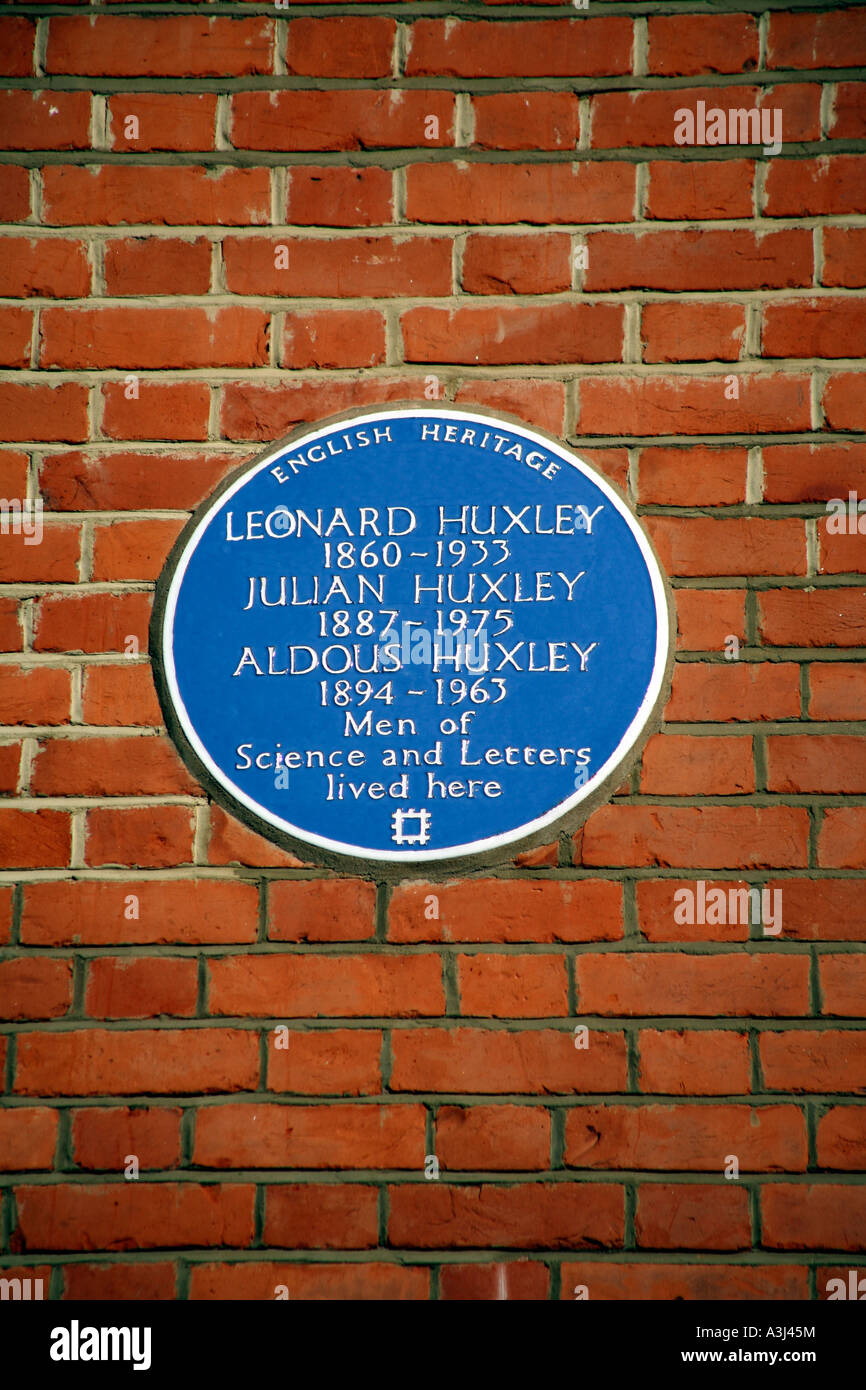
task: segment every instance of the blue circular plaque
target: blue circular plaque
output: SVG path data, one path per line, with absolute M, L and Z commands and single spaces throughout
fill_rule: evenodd
M 557 441 L 509 418 L 481 411 L 413 405 L 350 414 L 297 433 L 243 469 L 200 509 L 180 537 L 159 584 L 152 631 L 158 685 L 169 729 L 190 765 L 215 797 L 265 835 L 364 861 L 424 862 L 487 854 L 517 841 L 540 843 L 563 816 L 575 822 L 615 786 L 646 733 L 664 693 L 672 655 L 666 584 L 646 534 L 613 486 Z

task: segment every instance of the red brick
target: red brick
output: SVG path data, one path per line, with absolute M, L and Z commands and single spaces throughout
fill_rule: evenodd
M 19 1033 L 15 1093 L 29 1095 L 207 1094 L 256 1089 L 259 1070 L 258 1041 L 255 1032 L 235 1029 L 146 1029 L 119 1031 L 94 1028 L 62 1033 Z
M 639 1191 L 635 1226 L 638 1245 L 643 1248 L 739 1250 L 751 1246 L 748 1191 L 727 1181 L 722 1185 L 643 1184 Z
M 780 792 L 859 793 L 866 791 L 866 743 L 862 737 L 853 736 L 809 734 L 767 738 L 768 770 L 767 790 Z
M 269 939 L 276 941 L 349 941 L 370 939 L 375 933 L 376 888 L 374 884 L 361 880 L 339 879 L 307 882 L 287 880 L 272 882 L 269 889 Z
M 387 1016 L 412 1017 L 444 1013 L 444 1000 L 439 957 L 435 956 L 325 956 L 268 955 L 262 956 L 236 956 L 210 962 L 209 1006 L 212 1014 L 277 1016 L 283 1018 L 313 1016 L 372 1017 Z
M 5 307 L 0 307 L 0 365 L 19 368 L 30 367 L 34 316 L 31 310 L 18 307 Z
M 56 298 L 85 296 L 89 293 L 91 277 L 85 244 L 80 241 L 54 237 L 28 238 L 15 236 L 3 238 L 0 244 L 3 254 L 0 264 L 0 293 L 5 297 L 27 297 L 35 295 Z
M 115 14 L 92 19 L 87 17 L 53 16 L 49 25 L 46 72 L 53 74 L 172 77 L 217 77 L 272 73 L 273 20 L 265 17 L 242 18 L 207 18 L 196 15 L 144 18 Z
M 863 1016 L 863 989 L 866 982 L 866 958 L 850 954 L 831 956 L 821 954 L 820 971 L 821 991 L 823 1002 L 821 1012 L 825 1015 L 856 1017 Z
M 132 439 L 201 440 L 207 438 L 211 394 L 207 383 L 188 381 L 172 383 L 144 381 L 135 383 L 138 394 L 128 399 L 129 383 L 121 380 L 102 384 L 103 409 L 101 429 L 106 438 L 123 440 Z
M 535 955 L 519 956 L 495 954 L 473 954 L 458 957 L 457 967 L 462 1016 L 486 1017 L 562 1017 L 568 1014 L 568 995 L 565 963 L 560 955 Z
M 149 666 L 131 663 L 124 665 L 101 665 L 88 667 L 84 673 L 83 696 L 83 717 L 86 724 L 95 725 L 159 726 L 163 721 Z
M 194 1162 L 203 1167 L 331 1169 L 348 1168 L 423 1168 L 425 1148 L 425 1109 L 419 1105 L 345 1105 L 313 1106 L 264 1104 L 253 1106 L 224 1104 L 200 1109 L 197 1117 Z
M 384 225 L 393 222 L 392 171 L 371 166 L 362 168 L 298 166 L 287 171 L 288 185 L 286 214 L 289 222 L 297 226 L 309 225 L 359 227 Z
M 21 757 L 22 743 L 16 742 L 0 745 L 0 790 L 7 793 L 14 794 L 18 788 L 19 782 L 19 769 Z
M 149 594 L 129 593 L 122 595 L 96 594 L 49 595 L 36 601 L 34 616 L 34 649 L 40 651 L 124 652 L 128 635 L 136 637 L 142 653 L 146 651 L 151 600 Z
M 5 450 L 0 453 L 0 492 L 8 499 L 16 497 L 23 500 L 26 494 L 29 471 L 30 454 L 23 452 Z
M 713 941 L 748 941 L 751 912 L 748 898 L 729 898 L 728 893 L 747 891 L 749 885 L 740 881 L 699 880 L 705 885 L 703 890 L 698 889 L 695 882 L 685 882 L 679 879 L 643 880 L 636 884 L 639 927 L 644 937 L 654 942 Z M 691 902 L 696 908 L 695 895 L 703 892 L 707 894 L 719 889 L 725 894 L 724 913 L 719 898 L 705 904 L 704 912 L 694 911 L 689 915 L 711 917 L 709 921 L 682 921 L 685 906 Z M 692 895 L 691 900 L 676 896 L 684 891 Z M 724 920 L 714 920 L 723 916 Z
M 93 867 L 128 864 L 146 868 L 171 867 L 193 861 L 192 839 L 194 819 L 192 809 L 187 806 L 147 806 L 119 808 L 92 808 L 87 812 L 85 850 L 87 864 Z
M 209 291 L 212 253 L 210 241 L 201 237 L 190 240 L 152 236 L 113 238 L 105 243 L 104 263 L 106 291 L 109 295 L 154 295 L 205 294 Z
M 10 941 L 13 921 L 13 889 L 11 885 L 0 890 L 0 943 L 6 944 Z
M 556 436 L 564 434 L 565 389 L 563 383 L 540 378 L 524 377 L 520 379 L 502 379 L 498 381 L 486 381 L 467 377 L 454 394 L 455 404 L 477 404 L 498 411 L 505 411 Z
M 855 806 L 843 807 L 827 807 L 824 812 L 823 821 L 819 834 L 818 862 L 822 867 L 845 868 L 866 868 L 866 851 L 864 847 L 864 832 L 866 828 L 866 808 Z
M 56 1111 L 41 1107 L 5 1108 L 0 1114 L 0 1170 L 7 1172 L 45 1169 L 50 1170 L 54 1164 L 57 1130 L 59 1117 Z M 9 1271 L 3 1268 L 2 1277 L 9 1277 Z
M 620 360 L 623 347 L 623 307 L 611 304 L 563 302 L 539 307 L 519 305 L 459 307 L 455 309 L 421 307 L 408 309 L 400 316 L 406 362 L 443 362 L 507 364 L 520 362 L 544 364 Z
M 87 92 L 41 91 L 7 89 L 0 93 L 0 148 L 16 150 L 33 149 L 88 149 L 90 145 L 90 97 Z
M 736 1153 L 741 1170 L 753 1172 L 805 1171 L 808 1157 L 805 1117 L 800 1107 L 792 1105 L 771 1106 L 682 1104 L 678 1105 L 643 1104 L 582 1106 L 568 1111 L 565 1135 L 565 1162 L 569 1167 L 586 1168 L 723 1172 L 727 1154 Z
M 25 439 L 43 441 L 62 441 L 77 442 L 88 438 L 87 390 L 84 386 L 69 382 L 55 385 L 6 382 L 0 384 L 0 438 L 7 440 Z
M 143 176 L 141 167 L 121 165 L 87 166 L 56 165 L 43 169 L 43 221 L 48 225 L 181 224 L 261 225 L 270 222 L 270 184 L 267 169 L 151 166 Z
M 118 1182 L 110 1185 L 17 1187 L 17 1223 L 14 1238 L 20 1250 L 115 1250 L 216 1245 L 249 1246 L 253 1236 L 253 1209 L 255 1190 L 251 1184 L 210 1185 L 131 1182 Z
M 444 1169 L 486 1171 L 547 1170 L 550 1159 L 550 1117 L 545 1110 L 513 1105 L 479 1106 L 441 1106 L 437 1111 L 435 1151 Z
M 77 1165 L 88 1170 L 124 1170 L 128 1155 L 135 1154 L 143 1170 L 155 1170 L 177 1167 L 181 1159 L 180 1125 L 183 1112 L 179 1108 L 147 1107 L 137 1108 L 113 1107 L 109 1108 L 88 1108 L 75 1111 L 72 1118 L 72 1154 Z
M 806 1267 L 703 1264 L 617 1263 L 565 1263 L 562 1268 L 562 1299 L 573 1299 L 581 1287 L 588 1289 L 590 1298 L 595 1301 L 703 1301 L 808 1300 L 808 1271 Z
M 637 956 L 609 955 L 581 955 L 576 962 L 578 1005 L 583 1014 L 727 1016 L 741 1014 L 752 1016 L 789 1016 L 808 1012 L 809 961 L 806 956 L 734 955 L 679 955 L 664 953 Z
M 819 550 L 818 572 L 822 574 L 863 574 L 866 570 L 866 535 L 859 532 L 828 533 L 828 521 L 822 518 L 818 520 L 817 531 Z
M 92 1018 L 152 1018 L 160 1015 L 188 1017 L 195 1014 L 197 998 L 197 962 L 190 958 L 169 958 L 160 956 L 152 958 L 99 957 L 90 962 L 84 1011 Z
M 549 1296 L 549 1272 L 541 1261 L 511 1260 L 493 1265 L 483 1265 L 475 1263 L 464 1265 L 450 1263 L 440 1266 L 439 1285 L 439 1300 L 479 1301 L 496 1300 L 504 1298 L 514 1301 L 544 1301 Z
M 862 139 L 866 133 L 866 108 L 863 103 L 866 90 L 862 82 L 845 82 L 837 84 L 833 97 L 833 118 L 828 132 L 831 137 L 840 138 Z
M 286 70 L 289 74 L 335 78 L 382 78 L 391 76 L 391 59 L 396 29 L 396 22 L 390 17 L 352 15 L 324 18 L 299 17 L 291 19 L 287 27 L 287 40 L 285 54 Z
M 4 165 L 0 169 L 0 221 L 7 222 L 26 221 L 30 214 L 30 180 L 29 169 Z
M 216 806 L 210 806 L 210 839 L 207 854 L 208 865 L 227 865 L 237 863 L 270 869 L 300 869 L 304 862 L 287 849 L 281 849 L 240 823 Z
M 639 1037 L 640 1060 L 639 1069 L 639 1083 L 642 1091 L 674 1095 L 716 1095 L 745 1094 L 750 1091 L 749 1037 L 743 1032 L 706 1030 L 657 1030 L 642 1028 Z
M 741 643 L 745 641 L 745 613 L 743 592 L 734 590 L 689 590 L 675 590 L 676 607 L 679 631 L 678 650 L 719 651 L 723 649 L 729 635 L 735 635 Z
M 399 884 L 393 891 L 389 912 L 389 940 L 397 942 L 443 941 L 508 942 L 525 941 L 556 942 L 621 939 L 623 932 L 622 888 L 619 884 L 594 878 L 581 881 L 493 879 L 482 878 L 442 884 L 416 882 Z
M 156 580 L 183 525 L 182 521 L 149 519 L 143 521 L 115 522 L 94 528 L 93 569 L 92 577 L 95 581 L 116 580 Z
M 25 886 L 20 938 L 24 944 L 38 946 L 134 944 L 200 944 L 251 943 L 257 938 L 258 898 L 255 884 L 202 879 L 161 880 L 152 877 L 143 879 L 29 883 Z
M 646 217 L 653 219 L 699 219 L 751 217 L 753 205 L 754 163 L 749 160 L 724 159 L 704 162 L 690 161 L 653 161 L 649 163 L 649 183 L 646 206 Z
M 817 662 L 809 667 L 810 698 L 809 703 L 810 717 L 817 720 L 866 720 L 866 673 L 860 663 L 847 663 Z
M 745 336 L 745 310 L 740 306 L 717 303 L 674 303 L 666 302 L 645 304 L 641 312 L 641 338 L 643 345 L 643 360 L 647 362 L 739 360 Z
M 374 1186 L 324 1184 L 315 1186 L 305 1183 L 273 1186 L 267 1189 L 264 1242 L 267 1246 L 297 1249 L 368 1249 L 378 1246 L 378 1193 Z
M 820 879 L 785 879 L 769 883 L 771 891 L 781 890 L 784 908 L 784 923 L 783 930 L 785 938 L 808 940 L 866 940 L 866 902 L 860 880 Z
M 88 1264 L 75 1262 L 64 1267 L 64 1299 L 71 1301 L 174 1301 L 177 1297 L 175 1267 L 169 1263 L 159 1262 L 137 1263 Z
M 537 165 L 440 163 L 410 165 L 407 170 L 407 220 L 441 223 L 497 224 L 524 222 L 532 224 L 616 222 L 633 220 L 635 168 L 631 163 L 607 162 L 599 163 Z
M 591 139 L 594 148 L 677 147 L 676 133 L 680 123 L 679 111 L 697 112 L 697 103 L 703 100 L 708 112 L 718 109 L 717 103 L 724 102 L 723 110 L 781 110 L 783 137 L 788 142 L 820 139 L 821 132 L 820 113 L 821 87 L 818 83 L 800 83 L 769 87 L 754 86 L 681 88 L 670 84 L 647 91 L 622 90 L 594 95 L 591 99 Z M 746 147 L 732 140 L 725 148 L 739 151 Z M 678 15 L 671 20 L 678 25 L 682 17 Z
M 65 368 L 90 367 L 137 367 L 150 368 L 266 365 L 269 316 L 258 309 L 246 306 L 218 309 L 175 307 L 170 309 L 126 306 L 95 309 L 45 309 L 41 316 L 41 365 Z
M 822 1167 L 858 1171 L 862 1169 L 863 1146 L 866 1141 L 866 1109 L 859 1106 L 833 1106 L 819 1118 L 817 1128 L 817 1162 Z
M 823 230 L 823 269 L 822 280 L 825 285 L 855 287 L 866 285 L 866 228 L 856 227 L 835 227 L 825 226 Z
M 303 151 L 316 151 L 401 148 L 423 146 L 447 146 L 453 144 L 455 97 L 446 91 L 349 89 L 309 91 L 289 90 L 262 92 L 240 92 L 232 96 L 231 141 L 236 149 Z M 438 137 L 425 140 L 425 122 L 431 114 L 439 121 Z
M 475 123 L 473 141 L 475 147 L 498 150 L 509 149 L 576 149 L 579 136 L 579 107 L 577 94 L 569 92 L 530 92 L 476 95 L 472 102 Z
M 778 1033 L 762 1033 L 759 1042 L 761 1063 L 766 1089 L 790 1092 L 829 1092 L 838 1091 L 857 1094 L 866 1092 L 866 1033 L 857 1031 L 829 1030 L 818 1032 L 802 1032 L 798 1030 Z
M 14 1281 L 18 1280 L 22 1288 L 16 1297 L 25 1300 L 41 1300 L 50 1296 L 48 1292 L 52 1271 L 51 1266 L 30 1264 L 26 1266 L 4 1265 L 1 1278 L 9 1280 L 14 1284 L 8 1295 L 4 1288 L 4 1298 L 9 1297 L 15 1300 Z
M 618 17 L 525 21 L 520 24 L 432 19 L 416 20 L 409 32 L 406 72 L 408 76 L 509 77 L 571 77 L 626 74 L 631 70 L 632 26 L 629 18 Z
M 827 428 L 843 430 L 866 430 L 866 414 L 863 407 L 863 391 L 866 378 L 862 374 L 851 372 L 837 374 L 829 377 L 824 387 L 822 402 Z
M 207 860 L 210 865 L 221 865 L 237 863 L 259 867 L 303 867 L 303 862 L 290 852 L 283 850 L 244 826 L 217 806 L 211 805 L 210 810 L 210 831 Z
M 245 1261 L 233 1264 L 196 1264 L 192 1270 L 190 1293 L 191 1299 L 272 1300 L 278 1287 L 286 1287 L 292 1300 L 338 1300 L 365 1301 L 429 1300 L 430 1295 L 430 1273 L 423 1267 L 407 1267 L 391 1263 L 316 1263 L 304 1265 L 295 1262 L 262 1264 Z
M 579 1094 L 626 1089 L 626 1056 L 623 1034 L 590 1030 L 587 1048 L 575 1048 L 572 1033 L 550 1029 L 516 1032 L 470 1028 L 445 1029 L 421 1028 L 395 1031 L 392 1035 L 394 1065 L 390 1083 L 391 1091 L 450 1092 L 466 1094 L 552 1093 Z
M 765 215 L 772 217 L 800 217 L 827 214 L 846 214 L 866 211 L 866 181 L 863 177 L 866 157 L 854 154 L 841 154 L 836 156 L 799 160 L 772 160 L 767 174 Z
M 446 1186 L 434 1183 L 393 1187 L 389 1190 L 390 1215 L 388 1232 L 390 1245 L 429 1249 L 479 1248 L 493 1246 L 503 1249 L 575 1249 L 622 1245 L 624 1234 L 623 1188 L 609 1184 L 559 1184 L 525 1183 L 515 1186 Z
M 286 315 L 282 349 L 282 366 L 300 369 L 380 366 L 386 361 L 385 318 L 378 310 L 357 310 L 328 309 Z
M 290 1031 L 287 1048 L 277 1047 L 274 1033 L 269 1036 L 267 1090 L 307 1095 L 354 1095 L 377 1094 L 382 1090 L 380 1067 L 382 1035 L 378 1030 L 356 1029 L 337 1029 L 324 1031 Z
M 838 13 L 771 13 L 770 18 L 767 61 L 768 68 L 848 67 L 866 64 L 866 8 L 854 8 Z
M 850 298 L 823 297 L 819 299 L 805 299 L 765 305 L 763 311 L 762 334 L 762 354 L 766 357 L 862 357 L 866 352 L 866 305 Z
M 760 641 L 765 645 L 802 647 L 859 646 L 862 642 L 863 625 L 866 620 L 866 590 L 847 587 L 843 589 L 818 589 L 811 591 L 792 589 L 775 589 L 759 594 L 758 605 Z
M 158 508 L 191 509 L 204 500 L 237 465 L 237 456 L 214 453 L 196 454 L 182 451 L 166 455 L 126 452 L 86 453 L 76 451 L 52 455 L 44 460 L 40 471 L 40 485 L 47 504 L 55 510 L 131 510 Z
M 812 251 L 810 232 L 802 228 L 758 234 L 746 229 L 707 229 L 654 229 L 644 232 L 597 231 L 587 234 L 588 267 L 584 273 L 584 288 L 589 291 L 637 288 L 673 290 L 705 290 L 783 288 L 811 283 Z
M 51 523 L 44 528 L 41 542 L 32 544 L 35 537 L 28 537 L 24 533 L 4 535 L 0 549 L 0 582 L 75 582 L 78 576 L 81 539 L 78 525 L 58 525 Z
M 755 69 L 758 63 L 758 34 L 757 21 L 753 16 L 736 14 L 702 15 L 673 14 L 669 16 L 650 16 L 648 23 L 648 70 L 650 74 L 675 75 L 689 75 L 710 72 L 739 73 Z
M 583 433 L 628 435 L 754 433 L 810 429 L 810 405 L 808 377 L 787 373 L 772 375 L 745 374 L 738 376 L 739 398 L 725 398 L 726 380 L 720 374 L 707 377 L 657 376 L 588 377 L 580 382 L 580 413 L 577 427 Z
M 540 294 L 569 290 L 571 285 L 571 253 L 570 238 L 562 233 L 530 235 L 471 235 L 467 239 L 463 255 L 462 284 L 465 292 L 475 294 Z
M 827 1184 L 804 1186 L 797 1184 L 781 1183 L 768 1186 L 762 1190 L 762 1238 L 764 1245 L 771 1249 L 805 1249 L 862 1251 L 866 1242 L 866 1189 L 860 1186 Z
M 799 667 L 793 663 L 751 663 L 727 661 L 723 663 L 678 663 L 674 670 L 672 694 L 665 711 L 666 721 L 702 722 L 779 720 L 797 718 L 800 712 Z M 812 671 L 822 668 L 813 666 Z
M 669 574 L 691 576 L 754 574 L 806 574 L 806 546 L 805 527 L 799 519 L 762 520 L 757 518 L 715 519 L 704 517 L 665 517 L 649 518 L 647 524 L 663 565 Z
M 53 810 L 26 811 L 4 806 L 0 811 L 0 868 L 29 868 L 68 865 L 71 849 L 70 817 L 67 813 Z
M 108 148 L 132 153 L 159 150 L 206 151 L 213 150 L 217 99 L 214 93 L 129 92 L 108 97 Z M 138 123 L 136 135 L 129 137 L 126 132 L 137 128 L 127 124 L 130 117 L 135 117 Z
M 415 236 L 399 241 L 388 236 L 342 238 L 330 240 L 295 238 L 281 241 L 270 238 L 226 238 L 223 245 L 227 285 L 231 292 L 241 294 L 273 294 L 299 297 L 325 295 L 336 298 L 362 296 L 382 297 L 443 295 L 451 292 L 451 245 L 449 239 Z M 288 246 L 288 269 L 275 268 L 275 247 Z
M 222 389 L 221 412 L 221 432 L 225 438 L 248 440 L 270 440 L 289 433 L 297 424 L 315 421 L 363 405 L 381 406 L 390 401 L 403 401 L 422 396 L 422 379 L 406 376 L 396 378 L 368 377 L 357 374 L 346 379 L 301 381 L 284 378 L 278 386 L 261 385 L 251 381 L 229 383 Z
M 165 738 L 146 736 L 142 742 L 136 742 L 135 747 L 116 738 L 97 738 L 45 742 L 38 747 L 31 784 L 34 794 L 57 795 L 77 793 L 92 796 L 182 794 L 195 792 L 198 786 L 182 766 L 172 745 Z
M 28 957 L 12 957 L 0 962 L 0 1014 L 8 1020 L 61 1017 L 67 1013 L 72 1001 L 72 965 L 69 961 Z
M 16 306 L 2 306 L 0 310 L 0 365 L 9 367 L 26 368 L 30 366 L 31 358 L 31 343 L 33 332 L 34 315 L 31 310 Z
M 31 18 L 5 15 L 0 23 L 0 71 L 5 76 L 31 76 L 34 71 L 34 49 L 36 33 L 36 20 Z
M 0 723 L 14 725 L 51 725 L 68 723 L 70 718 L 71 686 L 71 672 L 42 666 L 30 669 L 3 665 L 0 669 Z
M 638 866 L 727 868 L 804 867 L 808 861 L 808 817 L 802 808 L 781 807 L 717 806 L 691 807 L 643 806 L 604 806 L 591 817 L 580 834 L 577 861 L 592 866 L 631 864 Z

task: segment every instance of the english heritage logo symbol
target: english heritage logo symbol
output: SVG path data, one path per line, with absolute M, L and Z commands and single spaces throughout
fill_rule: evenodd
M 644 740 L 665 693 L 672 658 L 668 592 L 653 549 L 635 515 L 609 482 L 559 442 L 506 417 L 451 407 L 406 405 L 353 413 L 294 435 L 232 477 L 200 510 L 183 533 L 159 583 L 151 635 L 158 685 L 168 727 L 191 768 L 214 796 L 261 832 L 341 864 L 339 856 L 401 864 L 492 854 L 503 845 L 544 842 L 558 821 L 571 825 L 614 789 Z

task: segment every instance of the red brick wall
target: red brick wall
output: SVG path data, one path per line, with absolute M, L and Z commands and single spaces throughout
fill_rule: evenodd
M 700 4 L 458 5 L 223 6 L 175 15 L 42 10 L 0 17 L 0 137 L 0 270 L 0 494 L 44 501 L 43 544 L 0 535 L 0 1077 L 0 1267 L 49 1279 L 51 1297 L 290 1298 L 571 1298 L 581 1284 L 592 1298 L 824 1298 L 828 1274 L 865 1261 L 866 778 L 866 539 L 827 531 L 826 499 L 866 493 L 862 359 L 866 352 L 866 8 L 841 4 Z M 680 649 L 665 724 L 622 789 L 573 839 L 461 881 L 396 886 L 321 872 L 261 840 L 206 800 L 165 737 L 145 653 L 153 582 L 189 511 L 261 443 L 347 407 L 426 395 L 502 408 L 569 441 L 628 494 L 653 536 L 676 593 Z M 782 889 L 783 927 L 677 924 L 672 893 L 699 880 Z M 674 112 L 698 104 L 782 110 L 785 148 L 676 145 Z

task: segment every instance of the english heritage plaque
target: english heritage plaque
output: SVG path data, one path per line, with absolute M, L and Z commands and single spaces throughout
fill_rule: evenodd
M 151 644 L 166 724 L 189 765 L 212 795 L 259 832 L 323 862 L 427 863 L 468 859 L 548 841 L 560 826 L 571 828 L 618 785 L 651 727 L 669 679 L 672 628 L 666 583 L 646 533 L 613 486 L 563 444 L 506 416 L 452 407 L 400 405 L 342 416 L 297 432 L 242 469 L 199 509 L 178 540 L 158 585 Z

